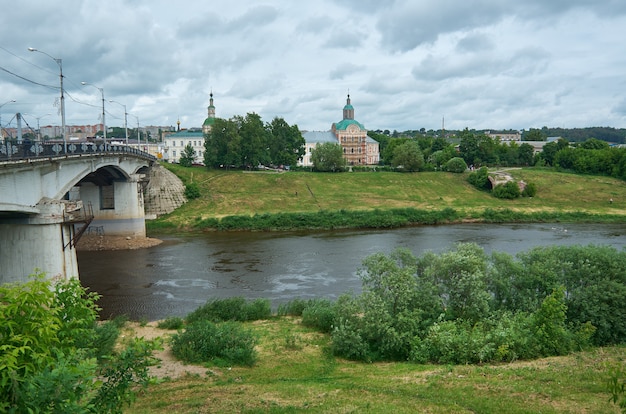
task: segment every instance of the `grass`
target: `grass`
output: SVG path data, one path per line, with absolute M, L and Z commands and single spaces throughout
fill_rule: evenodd
M 186 182 L 195 182 L 200 189 L 201 197 L 187 203 L 172 213 L 148 224 L 150 230 L 182 229 L 190 230 L 207 220 L 212 221 L 228 216 L 287 213 L 313 213 L 333 211 L 359 211 L 388 210 L 396 208 L 411 208 L 428 211 L 439 211 L 450 208 L 458 212 L 462 220 L 481 220 L 484 211 L 511 211 L 530 221 L 540 220 L 531 216 L 537 212 L 557 213 L 569 221 L 624 221 L 626 209 L 626 183 L 609 177 L 576 175 L 544 169 L 511 169 L 510 174 L 538 186 L 537 197 L 503 200 L 477 190 L 467 183 L 465 174 L 433 172 L 409 173 L 378 172 L 374 173 L 325 173 L 291 172 L 285 173 L 229 171 L 212 171 L 201 167 L 185 168 L 178 165 L 164 164 Z
M 280 413 L 310 412 L 319 413 L 487 413 L 616 413 L 620 411 L 610 403 L 606 387 L 608 367 L 623 362 L 626 357 L 626 347 L 603 348 L 568 356 L 494 365 L 462 366 L 421 365 L 406 363 L 357 363 L 334 358 L 328 354 L 329 336 L 305 328 L 298 317 L 279 317 L 268 320 L 244 323 L 259 336 L 259 358 L 255 367 L 207 367 L 208 376 L 189 376 L 152 385 L 126 412 L 131 413 L 199 413 L 228 412 L 257 413 L 261 412 Z

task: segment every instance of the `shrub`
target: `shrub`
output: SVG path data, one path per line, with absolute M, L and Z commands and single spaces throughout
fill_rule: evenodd
M 0 285 L 0 341 L 2 350 L 0 361 L 0 412 L 80 412 L 121 413 L 123 405 L 131 402 L 139 386 L 146 386 L 149 378 L 147 367 L 155 363 L 150 354 L 158 346 L 156 342 L 137 340 L 118 353 L 112 349 L 119 332 L 115 323 L 110 322 L 97 326 L 97 308 L 95 302 L 99 296 L 94 293 L 87 293 L 77 279 L 54 284 L 42 274 L 36 274 L 29 283 Z
M 482 167 L 477 170 L 473 172 L 468 175 L 468 182 L 476 188 L 483 191 L 488 189 L 492 186 L 488 178 L 488 171 L 487 167 Z
M 257 299 L 251 302 L 247 302 L 242 296 L 222 299 L 214 299 L 187 315 L 186 320 L 189 324 L 199 320 L 203 320 L 216 322 L 225 321 L 249 321 L 253 320 L 266 319 L 271 316 L 271 309 L 269 300 L 265 299 Z
M 256 351 L 254 350 L 257 340 L 251 332 L 242 328 L 238 322 L 225 322 L 217 324 L 206 320 L 199 320 L 187 326 L 186 330 L 181 333 L 172 336 L 172 352 L 178 358 L 189 363 L 196 363 L 209 362 L 251 366 L 256 362 Z
M 524 189 L 521 194 L 524 197 L 533 197 L 535 196 L 537 192 L 537 188 L 535 184 L 533 183 L 527 183 L 525 188 Z
M 284 304 L 279 304 L 277 311 L 277 315 L 282 316 L 301 316 L 303 311 L 311 302 L 310 300 L 307 300 L 296 298 Z
M 185 185 L 184 196 L 189 200 L 198 199 L 201 195 L 200 189 L 196 183 L 189 183 Z
M 175 330 L 182 329 L 184 325 L 184 322 L 182 318 L 178 317 L 169 317 L 157 323 L 157 327 L 161 329 L 171 330 Z
M 514 199 L 520 197 L 521 193 L 519 187 L 517 183 L 513 181 L 509 181 L 504 184 L 500 184 L 495 186 L 492 191 L 492 195 L 497 198 L 506 199 Z
M 449 172 L 458 173 L 462 173 L 466 171 L 468 167 L 464 159 L 460 157 L 455 157 L 451 159 L 445 164 L 445 170 Z
M 303 325 L 314 328 L 322 332 L 331 332 L 337 315 L 335 308 L 329 300 L 315 300 L 309 302 L 302 312 L 302 321 Z

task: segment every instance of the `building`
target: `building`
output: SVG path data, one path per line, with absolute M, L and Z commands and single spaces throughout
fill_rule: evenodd
M 495 131 L 485 131 L 485 135 L 493 139 L 498 139 L 502 142 L 521 141 L 521 133 L 518 131 L 505 131 L 501 132 Z
M 180 130 L 180 123 L 176 132 L 164 135 L 163 142 L 163 159 L 169 162 L 178 163 L 185 147 L 189 144 L 195 151 L 196 157 L 194 162 L 203 163 L 204 157 L 204 149 L 205 136 L 210 130 L 215 121 L 215 109 L 212 91 L 210 94 L 210 103 L 208 107 L 208 115 L 201 128 L 193 128 Z
M 343 148 L 344 156 L 348 165 L 375 165 L 379 163 L 380 157 L 379 143 L 368 136 L 364 125 L 354 119 L 354 108 L 351 104 L 350 96 L 348 93 L 346 104 L 343 109 L 343 119 L 339 122 L 332 124 L 330 131 L 307 131 L 302 133 L 305 140 L 305 148 L 306 152 L 299 165 L 306 166 L 312 166 L 311 157 L 312 150 L 319 144 L 326 142 L 332 142 L 340 144 Z

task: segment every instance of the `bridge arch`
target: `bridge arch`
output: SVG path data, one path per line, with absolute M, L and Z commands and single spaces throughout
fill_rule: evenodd
M 149 178 L 148 171 L 157 158 L 125 148 L 113 151 L 108 147 L 96 152 L 93 146 L 85 146 L 85 153 L 46 155 L 46 151 L 60 148 L 45 149 L 40 156 L 17 159 L 2 159 L 7 154 L 13 156 L 15 152 L 3 151 L 0 145 L 0 250 L 0 282 L 23 280 L 37 268 L 51 276 L 78 277 L 75 242 L 90 225 L 100 230 L 101 234 L 145 237 L 145 216 L 143 198 L 143 188 Z M 27 258 L 19 252 L 37 252 Z

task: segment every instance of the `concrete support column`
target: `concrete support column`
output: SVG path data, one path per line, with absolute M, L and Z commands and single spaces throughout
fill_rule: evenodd
M 91 204 L 94 216 L 91 227 L 102 227 L 105 236 L 146 237 L 143 195 L 140 181 L 145 176 L 141 174 L 134 174 L 126 181 L 116 181 L 111 184 L 112 188 L 99 187 L 91 183 L 82 183 L 78 197 L 85 205 Z
M 79 276 L 76 252 L 72 242 L 74 231 L 73 224 L 64 223 L 65 205 L 62 201 L 53 201 L 39 206 L 41 213 L 36 215 L 19 218 L 4 219 L 0 221 L 0 283 L 27 281 L 29 276 L 37 271 L 45 272 L 48 278 L 58 277 L 62 279 L 74 278 Z

